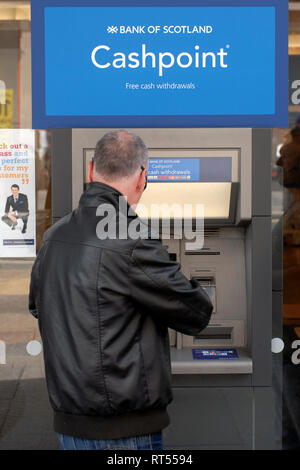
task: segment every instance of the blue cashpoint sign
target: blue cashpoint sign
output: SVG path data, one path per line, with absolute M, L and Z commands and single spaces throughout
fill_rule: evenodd
M 150 1 L 110 0 L 32 0 L 32 44 L 33 128 L 78 127 L 207 127 L 287 127 L 288 118 L 288 0 L 282 0 L 154 0 Z

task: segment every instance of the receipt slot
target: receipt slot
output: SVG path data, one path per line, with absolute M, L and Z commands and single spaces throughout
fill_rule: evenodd
M 211 299 L 214 309 L 209 326 L 197 335 L 189 336 L 169 330 L 170 336 L 174 400 L 169 408 L 172 423 L 165 432 L 165 447 L 175 449 L 271 449 L 275 447 L 271 355 L 272 306 L 271 261 L 271 193 L 270 169 L 271 155 L 271 132 L 263 129 L 133 129 L 145 142 L 149 149 L 148 186 L 141 199 L 141 217 L 146 213 L 149 221 L 154 223 L 171 259 L 179 262 L 186 277 L 197 279 Z M 87 179 L 87 166 L 99 138 L 111 129 L 53 130 L 52 140 L 53 156 L 53 221 L 57 220 L 76 207 Z M 171 214 L 159 212 L 157 206 L 162 202 L 172 209 Z M 179 217 L 182 222 L 182 235 L 178 237 Z M 185 206 L 190 207 L 186 213 L 179 212 Z M 168 216 L 171 220 L 170 226 L 164 224 Z

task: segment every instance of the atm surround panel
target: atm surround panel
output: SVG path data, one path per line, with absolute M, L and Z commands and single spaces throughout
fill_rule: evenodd
M 273 404 L 271 354 L 269 343 L 271 339 L 270 314 L 271 305 L 269 296 L 271 247 L 269 235 L 271 233 L 269 219 L 271 214 L 270 197 L 271 193 L 269 171 L 271 159 L 271 130 L 266 129 L 228 128 L 153 129 L 137 128 L 128 130 L 139 134 L 149 148 L 238 149 L 240 154 L 239 177 L 239 194 L 236 214 L 231 223 L 235 225 L 244 224 L 246 252 L 246 266 L 248 317 L 246 325 L 247 335 L 247 349 L 239 349 L 239 361 L 193 361 L 189 348 L 177 349 L 171 347 L 172 369 L 173 373 L 172 380 L 175 398 L 170 409 L 171 415 L 171 425 L 166 432 L 166 448 L 208 448 L 212 449 L 229 448 L 255 448 L 260 449 L 273 448 L 272 422 L 274 413 Z M 83 149 L 92 149 L 102 136 L 112 128 L 86 129 L 60 130 L 53 131 L 53 181 L 54 187 L 53 221 L 58 220 L 77 206 L 83 187 Z M 218 393 L 227 395 L 226 402 L 235 409 L 234 416 L 229 415 Z M 243 430 L 247 429 L 247 434 L 237 439 L 231 430 L 237 426 Z M 206 225 L 207 238 L 213 236 L 214 227 Z M 171 247 L 173 241 L 176 245 L 178 240 L 169 240 L 166 244 L 170 245 L 169 251 L 173 254 L 177 247 Z M 203 410 L 209 410 L 206 420 L 202 420 Z M 217 230 L 223 227 L 222 222 L 217 221 Z M 188 430 L 183 439 L 182 429 Z M 229 429 L 229 433 L 224 434 L 224 429 Z M 194 420 L 191 426 L 191 416 Z

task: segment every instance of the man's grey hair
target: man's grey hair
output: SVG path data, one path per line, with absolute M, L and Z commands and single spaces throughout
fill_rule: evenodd
M 132 176 L 142 166 L 146 169 L 148 161 L 148 150 L 142 139 L 138 136 L 125 130 L 116 130 L 105 134 L 97 143 L 94 156 L 94 169 L 99 176 L 108 181 L 112 181 L 119 178 Z

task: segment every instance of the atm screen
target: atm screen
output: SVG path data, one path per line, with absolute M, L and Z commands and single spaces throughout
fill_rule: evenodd
M 191 218 L 197 217 L 196 206 L 202 205 L 204 218 L 229 218 L 232 175 L 232 157 L 216 155 L 212 158 L 204 155 L 197 157 L 181 156 L 179 149 L 173 156 L 165 155 L 157 149 L 155 158 L 152 150 L 149 157 L 147 177 L 148 181 L 148 186 L 141 199 L 136 211 L 141 217 L 162 218 L 168 217 L 168 207 L 174 207 L 173 218 L 180 218 L 185 204 L 191 207 Z M 159 209 L 160 217 L 155 215 Z
M 199 217 L 196 206 L 202 205 L 205 219 L 227 219 L 230 213 L 231 193 L 231 183 L 238 180 L 238 154 L 234 150 L 188 149 L 149 149 L 148 169 L 147 173 L 148 185 L 135 211 L 142 217 L 158 219 L 163 219 L 170 216 L 169 209 L 164 206 L 172 207 L 171 218 L 181 218 L 183 205 L 189 205 L 191 209 L 191 218 Z M 88 182 L 88 162 L 94 155 L 94 149 L 84 149 L 84 181 Z

